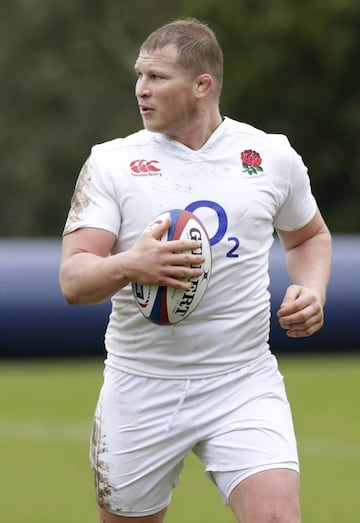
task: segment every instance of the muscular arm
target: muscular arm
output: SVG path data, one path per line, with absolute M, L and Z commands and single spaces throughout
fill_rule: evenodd
M 287 289 L 278 313 L 280 324 L 286 330 L 288 335 L 292 337 L 308 336 L 314 333 L 322 327 L 324 319 L 323 314 L 323 308 L 326 298 L 326 292 L 330 276 L 332 247 L 330 233 L 318 210 L 313 219 L 304 227 L 295 231 L 278 231 L 279 236 L 285 250 L 288 273 L 293 284 Z
M 153 229 L 142 234 L 132 248 L 119 254 L 109 255 L 116 239 L 113 234 L 102 229 L 82 228 L 64 236 L 62 247 L 62 255 L 60 271 L 60 284 L 63 295 L 68 302 L 74 304 L 93 304 L 103 302 L 121 289 L 131 281 L 148 284 L 166 285 L 186 289 L 192 285 L 184 279 L 201 275 L 201 270 L 190 266 L 203 263 L 203 257 L 189 252 L 199 247 L 198 242 L 193 240 L 185 241 L 159 242 L 158 240 L 170 225 L 170 221 L 166 221 Z

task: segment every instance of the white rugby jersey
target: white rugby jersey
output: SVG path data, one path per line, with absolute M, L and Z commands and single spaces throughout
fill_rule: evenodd
M 226 118 L 200 150 L 192 150 L 162 134 L 142 130 L 129 136 L 94 146 L 79 176 L 64 234 L 82 227 L 100 228 L 112 232 L 117 238 L 114 253 L 129 249 L 150 221 L 163 211 L 176 208 L 187 209 L 196 214 L 206 227 L 212 246 L 212 272 L 206 294 L 197 308 L 187 319 L 173 326 L 158 326 L 145 319 L 135 304 L 130 283 L 113 296 L 111 313 L 105 337 L 107 363 L 130 373 L 167 378 L 193 378 L 225 373 L 244 365 L 268 351 L 270 308 L 268 254 L 273 241 L 274 227 L 285 230 L 295 230 L 309 222 L 315 214 L 317 204 L 312 194 L 306 167 L 285 136 L 267 134 L 248 125 Z

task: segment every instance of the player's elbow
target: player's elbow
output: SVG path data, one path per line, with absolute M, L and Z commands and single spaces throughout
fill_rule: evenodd
M 70 289 L 66 286 L 60 284 L 60 288 L 63 296 L 66 302 L 70 305 L 76 305 L 80 304 L 80 300 L 77 297 L 75 293 L 71 292 L 71 289 Z
M 68 277 L 65 270 L 60 269 L 59 278 L 60 289 L 63 296 L 67 303 L 71 305 L 76 305 L 81 303 L 81 302 L 74 286 L 72 283 L 72 279 Z

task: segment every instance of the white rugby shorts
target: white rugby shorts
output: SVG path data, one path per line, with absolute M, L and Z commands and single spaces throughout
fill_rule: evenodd
M 216 485 L 225 503 L 234 487 L 247 477 L 259 471 L 277 468 L 286 468 L 299 471 L 297 450 L 291 413 L 283 382 L 275 357 L 269 353 L 252 364 L 230 373 L 214 377 L 188 380 L 160 379 L 131 375 L 110 367 L 105 368 L 103 385 L 95 413 L 91 441 L 91 462 L 94 473 L 97 499 L 99 505 L 108 512 L 129 517 L 138 517 L 153 514 L 165 508 L 170 502 L 173 489 L 178 482 L 185 456 L 192 450 L 202 461 L 207 475 Z

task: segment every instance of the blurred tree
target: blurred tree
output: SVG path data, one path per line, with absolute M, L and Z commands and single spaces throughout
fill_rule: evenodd
M 90 149 L 91 145 L 129 132 L 141 126 L 134 98 L 135 73 L 133 67 L 139 44 L 151 29 L 180 13 L 165 7 L 165 1 L 152 0 L 150 9 L 147 0 L 135 0 L 128 2 L 92 0 L 75 0 L 71 2 L 39 0 L 3 0 L 0 24 L 0 72 L 2 80 L 0 87 L 0 135 L 1 211 L 0 236 L 60 235 L 63 226 L 77 174 Z
M 360 73 L 358 65 L 360 54 L 360 2 L 352 0 L 246 0 L 240 2 L 208 0 L 196 10 L 197 16 L 205 18 L 216 31 L 223 47 L 225 58 L 225 81 L 222 105 L 224 112 L 268 131 L 285 133 L 308 165 L 315 194 L 332 230 L 342 232 L 360 232 Z
M 133 94 L 135 77 L 133 65 L 139 45 L 151 30 L 177 16 L 196 16 L 210 23 L 218 35 L 225 53 L 225 79 L 222 107 L 224 114 L 249 122 L 267 131 L 286 133 L 309 167 L 313 186 L 326 218 L 334 232 L 360 232 L 360 143 L 360 100 L 358 60 L 360 53 L 360 3 L 356 0 L 222 0 L 179 0 L 175 6 L 164 0 L 133 0 L 129 2 L 118 0 L 74 0 L 68 3 L 60 0 L 2 0 L 2 15 L 0 19 L 0 179 L 1 216 L 0 236 L 60 235 L 77 174 L 92 144 L 126 134 L 141 127 Z

